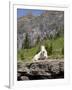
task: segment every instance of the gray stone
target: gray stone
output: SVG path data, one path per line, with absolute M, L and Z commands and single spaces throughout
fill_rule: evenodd
M 43 14 L 39 16 L 32 16 L 34 15 L 30 16 L 30 19 L 28 16 L 24 16 L 20 18 L 17 19 L 17 47 L 18 49 L 22 48 L 22 44 L 24 43 L 25 36 L 27 32 L 28 34 L 28 35 L 30 43 L 29 42 L 30 46 L 34 46 L 36 43 L 38 37 L 41 39 L 38 41 L 42 42 L 40 41 L 45 40 L 43 39 L 48 37 L 49 39 L 51 35 L 53 38 L 58 34 L 56 33 L 58 33 L 62 35 L 65 33 L 63 33 L 64 25 L 64 12 L 62 11 L 47 11 L 45 16 L 45 14 Z
M 28 80 L 30 79 L 26 76 L 21 76 L 21 80 Z
M 31 79 L 29 80 L 42 79 L 48 79 L 59 78 L 63 78 L 64 76 L 64 61 L 62 60 L 63 61 L 59 60 L 52 60 L 54 61 L 50 60 L 51 61 L 46 60 L 48 61 L 43 61 L 30 63 L 22 64 L 22 68 L 20 67 L 18 67 L 17 72 L 18 75 L 16 76 L 20 79 L 18 80 L 28 80 Z

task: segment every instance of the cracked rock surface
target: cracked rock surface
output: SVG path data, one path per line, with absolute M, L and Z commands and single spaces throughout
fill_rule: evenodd
M 23 80 L 32 80 L 47 79 L 57 79 L 64 78 L 64 60 L 48 60 L 44 61 L 41 61 L 29 63 L 24 63 L 20 61 L 17 62 L 17 79 L 18 81 Z

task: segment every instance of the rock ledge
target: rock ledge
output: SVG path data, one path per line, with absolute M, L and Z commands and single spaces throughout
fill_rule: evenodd
M 18 81 L 23 80 L 33 80 L 46 79 L 55 79 L 64 78 L 64 61 L 62 60 L 45 60 L 47 61 L 42 61 L 30 63 L 26 63 L 18 62 L 17 65 L 18 69 L 17 67 L 17 79 Z

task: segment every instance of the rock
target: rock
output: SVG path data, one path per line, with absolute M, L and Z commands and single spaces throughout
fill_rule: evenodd
M 30 79 L 26 76 L 21 76 L 21 80 L 28 80 Z
M 22 17 L 17 19 L 17 48 L 20 49 L 22 48 L 22 44 L 24 43 L 24 38 L 25 40 L 26 33 L 28 33 L 28 37 L 30 42 L 29 41 L 30 46 L 34 46 L 35 45 L 38 38 L 39 37 L 40 38 L 39 41 L 45 40 L 43 39 L 45 38 L 49 37 L 47 38 L 53 37 L 54 38 L 59 32 L 59 35 L 63 35 L 64 33 L 63 34 L 64 24 L 64 12 L 62 11 L 47 11 L 47 15 L 45 16 L 44 14 L 39 16 L 33 16 L 32 14 L 31 18 L 26 17 L 28 16 L 24 16 Z
M 59 74 L 60 70 L 59 63 L 58 62 L 54 62 L 54 61 L 49 64 L 49 69 L 52 73 Z
M 63 61 L 59 60 L 55 60 L 51 61 L 53 60 L 48 61 L 50 60 L 45 61 L 41 60 L 43 61 L 30 63 L 22 64 L 22 67 L 18 67 L 17 71 L 18 75 L 17 74 L 18 80 L 30 80 L 43 79 L 51 79 L 60 78 L 64 78 L 64 61 L 62 60 Z
M 20 77 L 21 75 L 21 73 L 17 73 L 17 77 Z
M 17 63 L 17 67 L 20 68 L 22 67 L 23 63 L 21 60 L 18 60 Z
M 64 63 L 62 62 L 59 63 L 60 71 L 63 72 L 64 70 Z

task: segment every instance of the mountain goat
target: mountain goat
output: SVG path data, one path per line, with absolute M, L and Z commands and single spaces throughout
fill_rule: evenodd
M 42 45 L 41 47 L 41 51 L 33 57 L 33 61 L 44 60 L 48 58 L 47 52 L 45 48 L 46 47 Z

